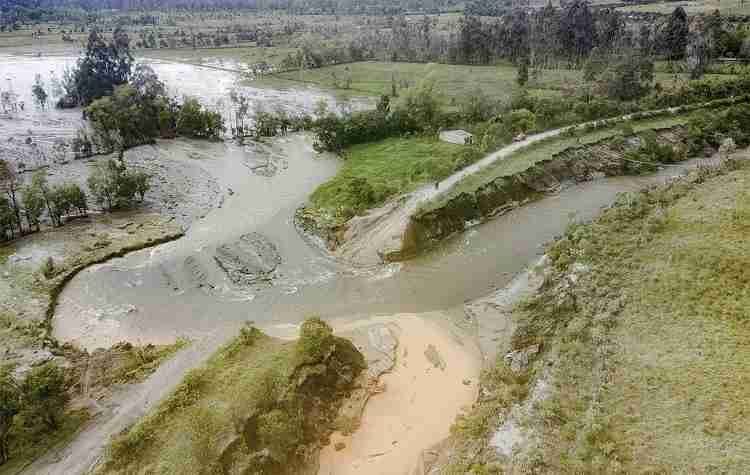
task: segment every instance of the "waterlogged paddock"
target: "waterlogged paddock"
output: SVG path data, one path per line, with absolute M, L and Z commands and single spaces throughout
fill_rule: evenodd
M 76 66 L 76 57 L 40 57 L 0 55 L 0 91 L 12 91 L 18 108 L 5 114 L 0 107 L 0 151 L 6 157 L 23 164 L 22 168 L 31 169 L 70 161 L 74 157 L 69 143 L 84 125 L 81 109 L 58 110 L 53 106 L 63 94 L 61 84 L 65 71 Z M 156 59 L 140 58 L 140 62 L 150 65 L 165 84 L 170 95 L 180 99 L 186 96 L 196 97 L 210 109 L 222 113 L 228 126 L 234 116 L 235 107 L 230 98 L 230 91 L 246 96 L 250 102 L 250 114 L 259 109 L 267 112 L 282 111 L 290 114 L 313 113 L 318 103 L 326 100 L 331 110 L 338 110 L 344 102 L 325 90 L 302 84 L 285 87 L 265 87 L 249 79 L 246 75 L 227 68 L 210 66 L 204 67 L 190 64 Z M 31 89 L 39 75 L 49 96 L 47 107 L 42 107 L 35 103 Z M 372 106 L 373 100 L 351 97 L 345 100 L 347 107 L 364 108 Z

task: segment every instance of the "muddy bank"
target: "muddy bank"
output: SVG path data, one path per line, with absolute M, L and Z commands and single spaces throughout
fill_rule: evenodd
M 0 356 L 3 361 L 16 364 L 22 369 L 54 357 L 66 354 L 77 356 L 77 350 L 61 350 L 49 333 L 59 294 L 68 282 L 80 272 L 90 266 L 143 248 L 150 247 L 179 238 L 183 234 L 180 229 L 157 215 L 142 213 L 116 213 L 108 216 L 95 216 L 79 219 L 64 226 L 25 236 L 1 248 L 3 254 L 0 265 L 0 316 L 6 315 L 10 323 L 1 326 L 0 338 L 5 350 Z M 53 265 L 51 272 L 46 276 L 39 270 L 48 259 L 52 259 Z
M 330 443 L 321 453 L 319 475 L 420 473 L 423 463 L 423 451 L 446 438 L 456 416 L 470 406 L 476 398 L 481 363 L 472 339 L 460 333 L 444 320 L 445 314 L 437 314 L 400 315 L 392 316 L 385 326 L 395 339 L 391 369 L 379 378 L 362 413 L 359 427 L 352 432 L 341 431 L 331 434 Z
M 649 168 L 628 159 L 627 153 L 638 149 L 643 141 L 638 135 L 620 139 L 607 139 L 600 142 L 567 149 L 546 159 L 517 174 L 497 178 L 471 192 L 464 192 L 451 199 L 439 208 L 417 213 L 412 217 L 406 232 L 405 246 L 412 246 L 411 253 L 430 247 L 436 242 L 477 223 L 535 200 L 545 195 L 558 192 L 562 188 L 571 184 L 589 181 L 604 177 L 611 177 L 648 171 Z M 684 141 L 688 132 L 683 126 L 656 131 L 658 143 L 671 145 L 677 152 L 679 156 L 684 157 Z

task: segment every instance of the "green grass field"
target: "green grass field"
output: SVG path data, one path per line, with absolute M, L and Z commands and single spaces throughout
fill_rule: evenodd
M 391 94 L 394 80 L 399 89 L 404 85 L 414 85 L 420 80 L 428 76 L 432 77 L 441 91 L 447 96 L 448 100 L 458 100 L 479 87 L 491 100 L 504 100 L 520 89 L 516 82 L 516 67 L 507 65 L 497 66 L 469 66 L 428 63 L 361 62 L 309 70 L 288 72 L 276 75 L 278 78 L 311 83 L 328 88 L 337 88 L 336 84 L 341 85 L 347 77 L 351 78 L 350 90 L 371 95 Z M 530 88 L 532 92 L 551 93 L 574 87 L 580 77 L 580 72 L 561 69 L 544 71 L 538 79 L 531 81 Z
M 466 147 L 442 142 L 432 138 L 416 137 L 412 138 L 392 138 L 381 141 L 353 146 L 347 150 L 344 160 L 344 165 L 336 176 L 317 188 L 310 198 L 309 210 L 315 213 L 335 217 L 337 225 L 351 217 L 357 212 L 362 211 L 361 206 L 373 207 L 383 203 L 389 197 L 410 191 L 425 183 L 446 177 L 455 170 L 462 152 L 471 150 Z M 374 195 L 363 199 L 361 189 L 352 186 L 352 181 L 358 178 L 363 179 L 372 187 Z
M 750 443 L 746 433 L 750 417 L 750 401 L 746 396 L 746 368 L 750 361 L 750 329 L 746 311 L 750 298 L 747 288 L 750 247 L 743 238 L 750 224 L 750 171 L 746 166 L 685 192 L 689 185 L 679 185 L 621 204 L 590 225 L 572 231 L 552 250 L 553 262 L 567 268 L 574 261 L 591 269 L 576 292 L 577 312 L 566 315 L 566 309 L 540 311 L 542 318 L 574 319 L 554 336 L 545 336 L 545 341 L 561 349 L 556 358 L 562 363 L 553 371 L 558 390 L 542 406 L 544 425 L 542 460 L 556 473 L 575 473 L 587 467 L 598 473 L 646 471 L 653 473 L 740 473 L 745 469 Z M 619 302 L 617 310 L 609 303 Z M 597 315 L 595 309 L 608 309 Z
M 391 94 L 393 82 L 399 88 L 403 85 L 413 85 L 426 77 L 433 78 L 439 90 L 446 96 L 449 107 L 478 88 L 492 101 L 505 101 L 521 89 L 516 82 L 517 69 L 514 65 L 472 66 L 429 63 L 360 62 L 300 71 L 292 71 L 274 75 L 273 78 L 289 81 L 311 83 L 324 88 L 343 90 L 347 77 L 351 80 L 349 92 L 373 95 Z M 582 70 L 550 69 L 541 71 L 538 77 L 529 79 L 528 89 L 533 94 L 555 97 L 565 93 L 573 93 L 582 81 Z M 686 73 L 673 73 L 657 72 L 654 79 L 667 89 L 681 84 L 689 79 Z M 708 78 L 732 78 L 732 75 L 707 75 Z
M 711 13 L 718 9 L 722 15 L 746 15 L 750 14 L 750 2 L 746 2 L 741 0 L 697 0 L 693 1 L 676 1 L 672 2 L 666 1 L 623 7 L 618 10 L 640 12 L 649 12 L 665 14 L 667 15 L 672 13 L 674 9 L 680 6 L 690 15 L 694 15 L 704 13 Z

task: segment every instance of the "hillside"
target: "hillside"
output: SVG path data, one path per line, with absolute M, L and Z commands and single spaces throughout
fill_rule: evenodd
M 742 152 L 723 164 L 698 169 L 678 181 L 624 196 L 591 224 L 575 225 L 548 248 L 544 282 L 537 294 L 517 307 L 511 317 L 518 326 L 508 351 L 486 375 L 484 397 L 469 417 L 460 420 L 454 429 L 460 444 L 443 473 L 462 473 L 471 466 L 505 470 L 528 470 L 552 473 L 672 473 L 743 472 L 749 447 L 744 433 L 750 411 L 744 392 L 750 328 L 747 324 L 749 251 L 746 239 L 750 214 L 748 152 Z M 473 458 L 477 444 L 484 445 L 481 458 Z

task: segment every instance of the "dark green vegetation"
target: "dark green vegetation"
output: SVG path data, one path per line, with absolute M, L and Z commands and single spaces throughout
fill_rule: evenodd
M 133 59 L 129 48 L 130 40 L 126 33 L 118 27 L 109 43 L 105 42 L 101 33 L 94 28 L 90 33 L 85 53 L 79 61 L 77 67 L 70 75 L 72 79 L 66 82 L 66 95 L 57 106 L 86 105 L 86 114 L 91 121 L 94 136 L 89 140 L 84 133 L 78 148 L 92 150 L 92 141 L 99 150 L 107 152 L 118 151 L 121 157 L 125 149 L 138 145 L 152 142 L 159 137 L 167 138 L 179 135 L 196 138 L 219 139 L 224 130 L 223 121 L 219 114 L 204 109 L 197 100 L 188 98 L 181 105 L 167 95 L 165 87 L 150 67 L 141 64 L 131 73 Z
M 381 204 L 388 198 L 398 193 L 409 191 L 426 182 L 438 180 L 447 176 L 474 160 L 477 156 L 472 154 L 472 149 L 465 149 L 458 145 L 444 143 L 432 138 L 391 138 L 371 144 L 356 145 L 348 149 L 345 155 L 343 169 L 333 178 L 318 188 L 311 196 L 308 211 L 322 214 L 319 218 L 328 222 L 329 226 L 337 226 L 359 213 Z
M 319 444 L 332 431 L 338 408 L 343 398 L 353 387 L 355 379 L 364 367 L 364 358 L 349 341 L 333 336 L 331 327 L 314 317 L 302 325 L 300 339 L 294 342 L 283 342 L 269 337 L 252 327 L 244 328 L 238 337 L 221 349 L 203 366 L 188 373 L 178 388 L 153 412 L 111 443 L 107 458 L 99 473 L 130 473 L 148 470 L 164 473 L 213 473 L 231 470 L 237 473 L 297 473 L 307 464 L 315 461 Z
M 69 397 L 67 391 L 64 372 L 53 363 L 47 363 L 30 370 L 20 382 L 14 375 L 12 366 L 0 367 L 0 466 L 8 461 L 12 454 L 29 449 L 26 444 L 31 444 L 32 437 L 37 437 L 45 432 L 53 432 L 59 429 L 63 422 L 64 409 Z
M 459 448 L 447 473 L 500 473 L 520 467 L 533 472 L 570 473 L 598 473 L 743 471 L 747 450 L 748 401 L 743 392 L 750 334 L 746 318 L 749 249 L 743 236 L 747 233 L 750 201 L 747 190 L 750 179 L 746 152 L 720 166 L 699 168 L 682 179 L 623 196 L 592 223 L 571 225 L 564 236 L 549 245 L 546 280 L 536 295 L 517 306 L 512 317 L 518 324 L 509 351 L 540 345 L 542 351 L 528 367 L 513 373 L 502 358 L 484 375 L 485 395 L 472 413 L 457 423 L 454 429 Z M 542 379 L 550 388 L 519 423 L 536 436 L 510 457 L 499 456 L 487 444 L 489 437 L 509 416 L 510 405 L 524 401 Z M 746 105 L 690 121 L 692 131 L 702 122 L 713 131 L 732 116 L 747 117 Z M 721 141 L 746 134 L 748 128 L 730 130 Z
M 46 211 L 54 227 L 60 227 L 64 221 L 64 217 L 70 215 L 85 216 L 88 211 L 87 197 L 84 191 L 77 185 L 73 183 L 66 183 L 54 186 L 49 186 L 44 169 L 35 173 L 28 184 L 23 184 L 20 176 L 9 162 L 0 159 L 0 190 L 6 196 L 0 196 L 0 241 L 5 241 L 32 231 L 39 231 L 42 217 Z
M 164 361 L 186 345 L 186 341 L 181 340 L 172 345 L 134 347 L 128 344 L 120 344 L 109 350 L 101 350 L 91 355 L 76 355 L 70 359 L 70 367 L 63 369 L 50 362 L 33 368 L 21 376 L 14 376 L 10 365 L 0 368 L 0 474 L 13 474 L 54 446 L 68 441 L 89 418 L 87 410 L 70 408 L 69 402 L 77 384 L 83 377 L 82 371 L 87 373 L 89 391 L 95 392 L 97 388 L 140 381 L 150 374 Z M 7 331 L 26 334 L 26 338 L 37 339 L 41 333 L 30 325 L 25 326 L 9 317 L 2 317 L 0 321 L 1 334 Z M 5 334 L 0 337 L 5 342 Z

